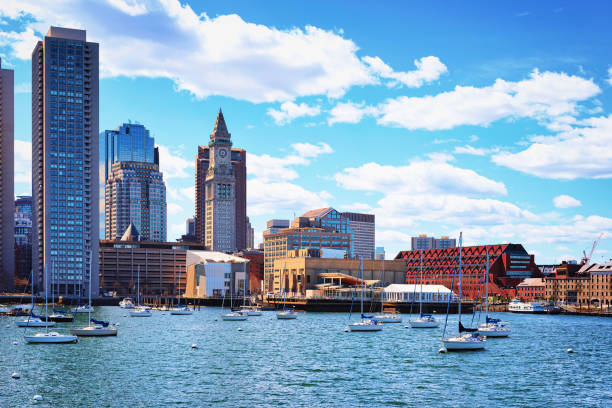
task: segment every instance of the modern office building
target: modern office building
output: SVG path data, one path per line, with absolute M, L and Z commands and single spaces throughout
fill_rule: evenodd
M 190 298 L 199 298 L 229 296 L 231 290 L 234 295 L 243 295 L 245 290 L 249 291 L 247 277 L 249 260 L 237 256 L 215 251 L 203 251 L 191 250 L 187 252 L 187 280 L 185 294 L 184 296 Z
M 376 247 L 375 252 L 375 259 L 378 260 L 384 260 L 386 255 L 385 248 L 383 247 Z
M 250 222 L 249 217 L 247 217 L 246 228 L 246 235 L 247 233 L 246 241 L 245 245 L 246 249 L 250 249 L 254 248 L 254 230 Z
M 141 239 L 145 241 L 165 242 L 167 233 L 166 188 L 158 164 L 143 162 L 120 161 L 113 164 L 112 169 L 106 181 L 105 192 L 105 233 L 106 239 L 111 240 L 119 239 L 130 224 L 134 224 L 140 233 Z
M 264 230 L 263 235 L 272 234 L 276 233 L 283 229 L 289 228 L 290 226 L 290 222 L 289 220 L 277 219 L 274 219 L 267 221 L 267 228 L 268 229 Z
M 14 261 L 14 231 L 13 227 L 14 209 L 14 74 L 12 70 L 2 68 L 0 58 L 0 291 L 12 291 L 14 287 L 14 274 L 15 270 Z
M 33 203 L 32 196 L 28 196 L 22 195 L 23 196 L 18 196 L 15 200 L 15 212 L 18 213 L 24 213 L 29 215 L 32 216 L 33 212 Z
M 417 237 L 411 237 L 411 248 L 413 251 L 420 250 L 443 249 L 452 248 L 456 248 L 456 239 L 452 239 L 447 236 L 443 236 L 438 239 L 433 237 L 429 237 L 425 234 L 422 234 Z
M 159 154 L 154 142 L 154 138 L 150 136 L 150 132 L 142 124 L 134 123 L 124 123 L 115 130 L 107 130 L 104 132 L 105 144 L 105 181 L 112 170 L 113 163 L 123 161 L 142 162 L 159 164 Z
M 98 293 L 99 203 L 99 96 L 98 43 L 87 42 L 85 30 L 51 27 L 45 37 L 37 43 L 32 54 L 32 179 L 33 201 L 33 247 L 32 258 L 34 274 L 39 288 L 43 288 L 44 272 L 52 270 L 58 296 L 86 296 L 90 287 L 93 294 Z M 89 282 L 90 270 L 92 278 Z
M 375 259 L 375 214 L 369 214 L 349 212 L 341 212 L 341 216 L 350 220 L 350 227 L 353 232 L 353 242 L 354 250 L 353 255 L 355 258 L 368 259 Z
M 193 218 L 188 218 L 186 221 L 186 235 L 193 236 L 195 236 L 195 217 L 191 217 Z
M 30 275 L 32 267 L 32 216 L 31 212 L 20 212 L 28 209 L 23 206 L 16 206 L 16 211 L 14 214 L 14 244 L 15 264 L 14 273 L 15 289 L 22 291 L 27 287 L 31 277 Z M 23 200 L 22 196 L 16 201 Z
M 534 256 L 527 253 L 523 246 L 519 244 L 503 244 L 499 245 L 486 245 L 455 248 L 408 251 L 403 251 L 398 254 L 395 259 L 405 261 L 406 271 L 406 283 L 410 284 L 419 283 L 422 271 L 424 284 L 441 284 L 458 293 L 460 257 L 462 269 L 462 294 L 464 298 L 472 299 L 482 296 L 485 291 L 483 287 L 487 266 L 486 261 L 488 255 L 489 261 L 489 294 L 495 296 L 514 297 L 516 293 L 516 286 L 525 278 L 531 278 L 540 277 L 540 272 L 534 261 Z
M 220 109 L 208 146 L 199 146 L 196 158 L 196 181 L 195 186 L 196 198 L 196 236 L 200 242 L 205 244 L 208 249 L 225 252 L 229 252 L 246 248 L 247 233 L 246 198 L 246 151 L 241 149 L 232 149 L 231 135 L 228 130 L 222 113 Z

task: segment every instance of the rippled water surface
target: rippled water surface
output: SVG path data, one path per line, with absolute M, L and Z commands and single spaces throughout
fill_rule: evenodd
M 59 345 L 26 345 L 23 340 L 24 329 L 15 327 L 14 318 L 0 317 L 0 408 L 30 406 L 34 395 L 41 394 L 45 400 L 36 406 L 68 407 L 241 406 L 414 406 L 501 407 L 612 406 L 612 319 L 589 317 L 497 314 L 511 323 L 513 331 L 510 339 L 488 339 L 486 351 L 439 354 L 441 329 L 406 329 L 403 324 L 389 324 L 379 333 L 345 333 L 347 314 L 301 313 L 295 321 L 278 321 L 272 311 L 242 322 L 224 322 L 219 318 L 220 308 L 204 308 L 190 316 L 173 316 L 156 311 L 151 318 L 131 318 L 119 307 L 97 307 L 96 317 L 120 323 L 117 338 L 81 338 L 77 344 Z M 71 324 L 58 324 L 56 331 L 67 332 Z M 449 324 L 452 333 L 456 328 L 456 316 L 451 316 Z M 10 379 L 14 370 L 22 374 L 20 380 Z M 85 316 L 79 316 L 77 326 L 87 324 Z M 570 346 L 575 352 L 568 355 Z M 464 322 L 472 317 L 464 315 Z

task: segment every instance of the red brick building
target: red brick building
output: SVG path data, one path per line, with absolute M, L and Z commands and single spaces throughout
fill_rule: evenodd
M 460 254 L 462 271 L 462 296 L 469 298 L 474 298 L 485 295 L 484 287 L 487 253 L 489 257 L 489 294 L 495 296 L 507 296 L 512 297 L 516 295 L 516 287 L 524 278 L 540 277 L 540 272 L 534 261 L 533 255 L 529 255 L 521 244 L 503 244 L 499 245 L 473 246 L 459 248 L 452 248 L 417 251 L 402 251 L 396 256 L 396 260 L 403 259 L 406 263 L 406 283 L 418 283 L 422 266 L 423 284 L 442 284 L 458 294 Z
M 262 283 L 264 275 L 264 252 L 256 250 L 246 250 L 235 253 L 235 255 L 244 258 L 249 259 L 249 290 L 252 294 L 256 294 L 261 293 L 262 289 Z
M 542 278 L 527 278 L 522 281 L 517 287 L 517 297 L 523 300 L 529 300 L 544 299 L 546 296 L 545 283 Z

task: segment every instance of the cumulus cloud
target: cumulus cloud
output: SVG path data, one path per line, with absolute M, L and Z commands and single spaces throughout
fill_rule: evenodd
M 368 65 L 371 72 L 380 77 L 386 79 L 390 79 L 387 83 L 388 86 L 404 85 L 408 87 L 419 87 L 426 83 L 437 80 L 440 76 L 448 71 L 446 66 L 440 61 L 438 57 L 432 56 L 424 57 L 413 62 L 417 69 L 412 71 L 404 72 L 395 72 L 391 67 L 386 64 L 378 57 L 372 57 L 366 56 L 361 59 Z
M 570 129 L 553 136 L 531 138 L 532 143 L 525 149 L 516 153 L 504 152 L 494 155 L 492 159 L 494 163 L 514 169 L 521 172 L 544 178 L 572 180 L 578 178 L 612 178 L 612 172 L 612 121 L 612 115 L 586 119 Z
M 179 204 L 173 203 L 168 203 L 167 206 L 167 210 L 168 214 L 173 215 L 181 213 L 183 210 L 183 209 Z
M 194 175 L 191 169 L 195 169 L 195 162 L 187 160 L 183 157 L 180 151 L 172 150 L 168 147 L 163 145 L 158 145 L 159 150 L 160 168 L 164 175 L 164 179 L 177 178 L 186 178 Z
M 32 149 L 31 142 L 14 139 L 14 172 L 15 182 L 22 182 L 31 185 L 32 169 Z
M 297 118 L 304 117 L 310 117 L 319 115 L 321 111 L 319 106 L 310 106 L 305 103 L 297 104 L 290 102 L 285 102 L 280 106 L 280 110 L 276 110 L 271 108 L 268 109 L 267 114 L 272 117 L 277 125 L 283 125 L 289 123 Z
M 247 187 L 249 192 L 247 200 L 248 202 L 249 215 L 254 216 L 275 213 L 285 211 L 302 212 L 314 208 L 319 208 L 328 206 L 328 201 L 332 196 L 325 191 L 316 192 L 310 191 L 296 184 L 287 182 L 266 182 L 257 178 L 248 181 Z
M 593 81 L 565 73 L 541 72 L 534 70 L 526 80 L 513 82 L 497 79 L 493 85 L 481 88 L 469 86 L 456 86 L 454 90 L 432 96 L 416 97 L 403 96 L 393 99 L 389 99 L 378 107 L 381 113 L 378 124 L 397 126 L 409 129 L 441 130 L 463 125 L 471 125 L 486 126 L 495 121 L 507 118 L 522 118 L 527 117 L 545 121 L 561 116 L 575 113 L 578 102 L 588 99 L 599 93 L 600 89 Z
M 359 123 L 365 115 L 375 116 L 379 113 L 375 107 L 367 106 L 366 107 L 365 102 L 359 103 L 355 103 L 348 101 L 350 102 L 341 102 L 336 104 L 330 111 L 330 116 L 327 121 L 329 125 L 333 125 L 335 123 Z
M 578 207 L 582 205 L 582 203 L 578 200 L 568 195 L 562 195 L 555 197 L 553 200 L 554 206 L 558 208 L 567 208 Z
M 608 84 L 612 85 L 612 67 L 610 67 L 607 72 L 608 72 L 608 77 L 606 81 Z
M 492 149 L 484 148 L 477 148 L 470 145 L 466 145 L 464 146 L 456 146 L 454 150 L 455 155 L 456 154 L 463 154 L 480 156 L 484 156 L 492 152 L 495 152 L 500 150 L 496 148 Z

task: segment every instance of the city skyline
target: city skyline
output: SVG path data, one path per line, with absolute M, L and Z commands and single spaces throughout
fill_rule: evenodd
M 102 4 L 90 9 L 69 1 L 57 8 L 35 6 L 41 2 L 19 2 L 15 10 L 11 1 L 1 4 L 0 56 L 7 67 L 15 71 L 16 195 L 29 194 L 30 106 L 31 50 L 51 24 L 86 29 L 90 40 L 100 43 L 100 129 L 109 129 L 132 118 L 147 126 L 159 144 L 162 168 L 168 187 L 168 240 L 183 235 L 185 220 L 194 215 L 193 187 L 196 147 L 207 142 L 211 117 L 221 105 L 230 123 L 234 143 L 249 152 L 247 212 L 259 243 L 267 220 L 288 218 L 314 208 L 331 206 L 341 211 L 365 212 L 377 215 L 376 246 L 383 246 L 391 259 L 400 250 L 410 248 L 410 237 L 423 233 L 456 237 L 462 229 L 468 244 L 494 242 L 522 243 L 540 264 L 580 258 L 583 248 L 588 250 L 601 231 L 606 233 L 593 259 L 598 262 L 611 256 L 612 215 L 606 205 L 610 173 L 607 144 L 610 138 L 611 75 L 606 43 L 594 40 L 609 37 L 604 10 L 554 2 L 519 2 L 491 7 L 450 3 L 448 12 L 436 19 L 418 4 L 397 11 L 368 5 L 347 18 L 339 2 L 323 14 L 311 10 L 264 12 L 247 3 L 182 7 L 174 3 L 121 3 L 124 7 Z M 262 41 L 252 53 L 240 35 L 273 41 L 283 50 L 281 56 Z M 167 28 L 164 32 L 141 30 L 136 23 L 147 17 Z M 589 31 L 548 29 L 589 20 Z M 162 55 L 175 42 L 181 49 L 170 55 Z M 307 62 L 289 52 L 299 46 Z M 471 36 L 453 37 L 456 30 L 467 30 Z M 227 26 L 238 36 L 228 42 Z M 460 24 L 449 17 L 455 12 L 462 17 Z M 141 48 L 133 46 L 139 39 L 146 43 Z M 31 17 L 15 12 L 20 8 Z

